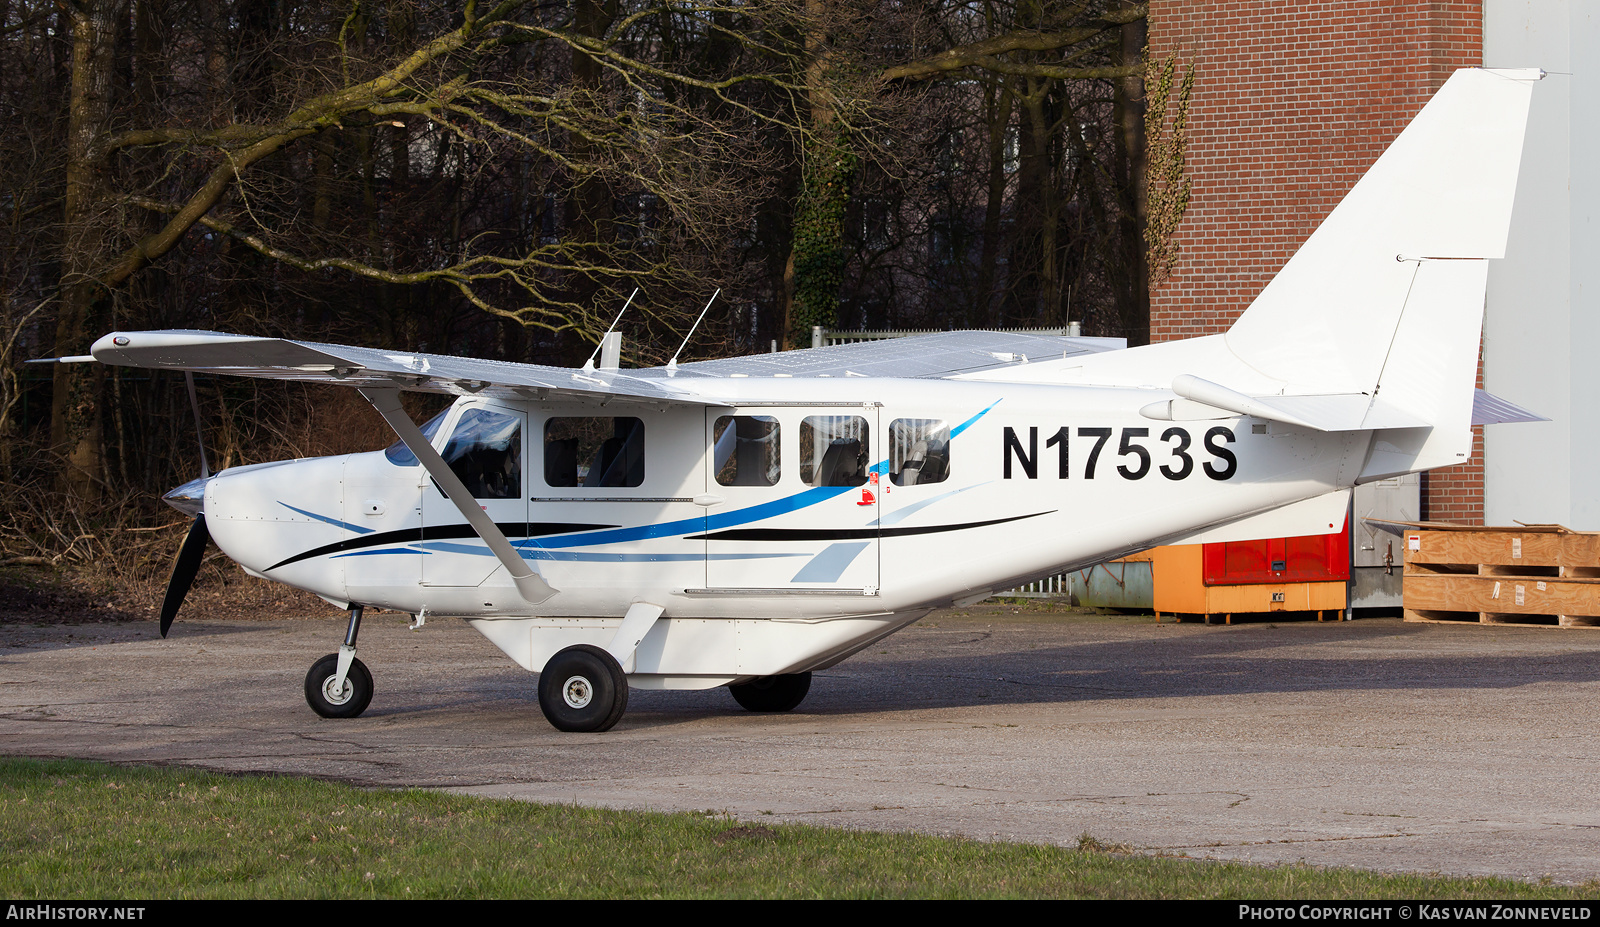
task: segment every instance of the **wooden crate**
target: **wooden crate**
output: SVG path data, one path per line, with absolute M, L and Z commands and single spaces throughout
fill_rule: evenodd
M 1468 621 L 1490 624 L 1519 623 L 1575 627 L 1600 627 L 1600 534 L 1574 532 L 1556 525 L 1507 528 L 1471 528 L 1436 524 L 1407 530 L 1404 536 L 1404 614 L 1407 621 Z

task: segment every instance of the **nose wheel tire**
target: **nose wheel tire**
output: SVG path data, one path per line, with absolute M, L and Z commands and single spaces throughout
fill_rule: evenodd
M 628 695 L 627 678 L 620 665 L 610 653 L 593 645 L 577 645 L 561 650 L 552 657 L 540 673 L 538 690 L 540 706 L 547 720 L 558 730 L 570 732 L 602 732 L 614 726 L 625 712 Z
M 785 674 L 758 678 L 746 683 L 730 685 L 729 690 L 737 702 L 745 709 L 756 712 L 788 712 L 799 706 L 809 692 L 812 673 L 805 672 L 796 674 Z
M 316 661 L 308 673 L 305 682 L 305 697 L 311 709 L 323 718 L 353 718 L 359 716 L 369 706 L 373 693 L 373 682 L 370 672 L 359 659 L 352 660 L 343 686 L 336 690 L 333 685 L 337 672 L 338 654 L 330 654 Z

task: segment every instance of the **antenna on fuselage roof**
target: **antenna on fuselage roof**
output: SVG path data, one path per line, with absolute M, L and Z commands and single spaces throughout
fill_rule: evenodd
M 665 367 L 670 372 L 675 372 L 677 368 L 677 359 L 692 337 L 695 331 L 716 298 L 720 293 L 719 287 L 707 303 L 678 350 Z
M 594 360 L 601 350 L 605 343 L 606 337 L 610 335 L 631 303 L 632 299 L 638 294 L 639 288 L 635 287 L 622 308 L 603 336 L 597 343 L 594 350 L 581 368 L 586 372 L 594 372 Z

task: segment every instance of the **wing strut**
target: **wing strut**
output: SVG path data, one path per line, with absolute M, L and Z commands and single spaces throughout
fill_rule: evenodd
M 397 389 L 386 388 L 376 389 L 360 388 L 359 392 L 372 404 L 446 494 L 508 572 L 522 597 L 533 605 L 541 604 L 557 592 L 518 554 L 509 541 L 404 411 L 400 403 Z

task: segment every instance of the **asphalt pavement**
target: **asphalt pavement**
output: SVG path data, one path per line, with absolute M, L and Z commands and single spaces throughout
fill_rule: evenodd
M 359 640 L 377 692 L 366 715 L 346 722 L 318 719 L 302 700 L 303 674 L 342 639 L 343 619 L 235 621 L 182 618 L 164 642 L 152 622 L 63 625 L 0 624 L 0 752 L 317 776 L 377 786 L 437 788 L 490 797 L 670 811 L 705 811 L 748 819 L 1072 845 L 1083 835 L 1148 852 L 1210 858 L 1583 882 L 1600 878 L 1600 797 L 1597 780 L 1600 630 L 1406 624 L 1396 619 L 1215 625 L 982 608 L 940 612 L 816 677 L 807 701 L 791 715 L 755 715 L 738 708 L 726 690 L 632 693 L 628 713 L 614 731 L 592 735 L 561 734 L 547 725 L 537 707 L 535 681 L 463 622 L 437 620 L 412 633 L 401 615 L 369 615 Z

